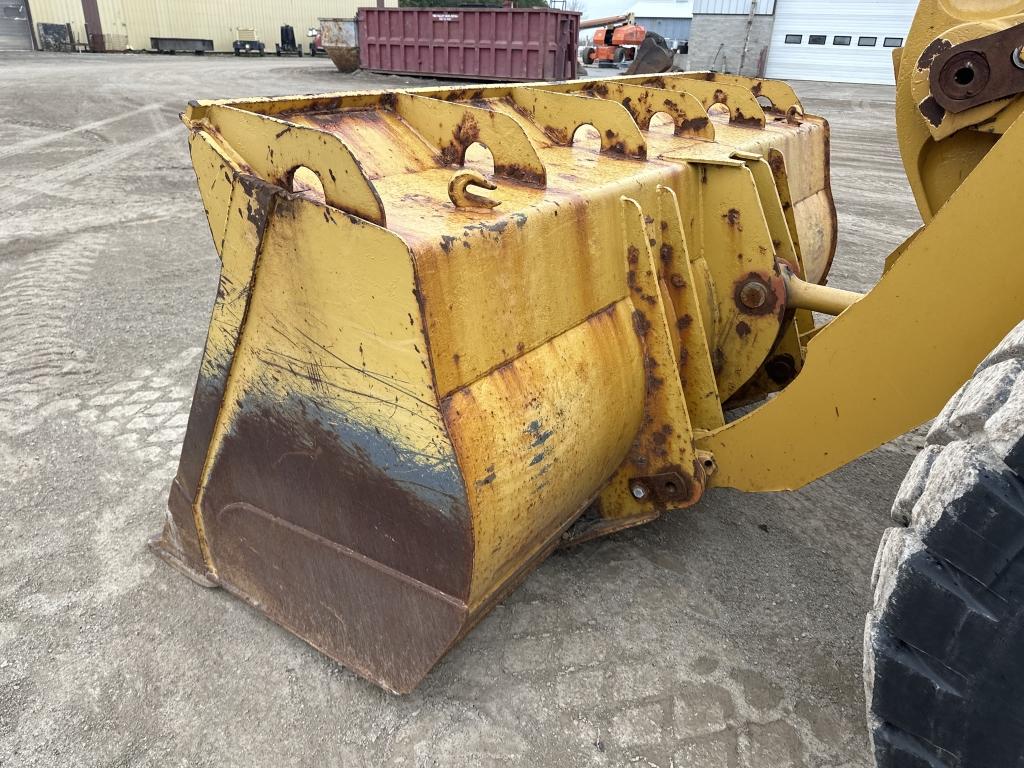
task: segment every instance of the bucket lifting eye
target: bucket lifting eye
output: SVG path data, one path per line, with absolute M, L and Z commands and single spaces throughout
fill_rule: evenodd
M 448 186 L 449 197 L 454 205 L 458 208 L 493 208 L 500 205 L 500 201 L 494 200 L 468 191 L 467 187 L 474 186 L 489 190 L 497 189 L 496 185 L 476 171 L 470 170 L 460 170 L 453 175 Z

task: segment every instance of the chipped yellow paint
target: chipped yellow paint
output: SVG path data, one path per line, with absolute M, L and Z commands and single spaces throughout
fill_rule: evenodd
M 681 73 L 682 77 L 730 85 L 747 90 L 759 99 L 763 98 L 770 102 L 770 110 L 777 113 L 793 117 L 801 116 L 803 112 L 803 107 L 792 86 L 782 81 L 752 78 L 744 76 L 706 71 Z
M 675 313 L 665 309 L 657 259 L 652 248 L 654 220 L 646 214 L 637 201 L 624 196 L 621 201 L 621 223 L 624 235 L 624 270 L 628 276 L 632 323 L 643 344 L 643 368 L 645 397 L 642 409 L 643 417 L 627 458 L 603 488 L 599 503 L 600 516 L 606 520 L 645 517 L 651 515 L 651 509 L 685 508 L 699 501 L 704 489 L 704 473 L 697 456 L 673 339 L 675 332 L 668 320 Z
M 234 211 L 229 212 L 223 275 L 236 271 L 241 279 L 258 264 L 255 281 L 265 288 L 253 290 L 252 278 L 232 284 L 234 293 L 218 303 L 208 346 L 233 352 L 221 408 L 194 509 L 203 509 L 208 476 L 217 470 L 220 445 L 253 395 L 270 402 L 313 398 L 345 422 L 378 432 L 395 446 L 395 452 L 429 468 L 454 463 L 453 451 L 442 419 L 428 365 L 426 341 L 415 296 L 415 279 L 411 255 L 403 242 L 387 231 L 297 197 L 279 201 L 272 211 L 257 259 L 251 230 Z M 358 241 L 368 255 L 356 259 L 338 244 Z M 339 285 L 360 285 L 359 291 L 339 291 Z M 229 333 L 236 325 L 240 327 L 233 344 Z M 226 323 L 217 322 L 220 313 L 229 315 Z M 216 575 L 218 565 L 211 561 L 208 568 Z M 202 532 L 202 515 L 196 522 Z
M 824 269 L 811 270 L 810 265 L 806 264 L 801 249 L 801 245 L 793 205 L 793 198 L 791 193 L 784 155 L 775 148 L 768 151 L 767 159 L 772 172 L 776 188 L 789 233 L 792 246 L 802 273 L 806 278 L 815 282 L 821 282 L 821 277 L 808 276 L 807 272 L 827 272 L 828 263 L 824 265 Z
M 745 163 L 736 167 L 708 165 L 701 188 L 704 249 L 719 256 L 706 260 L 720 317 L 708 330 L 708 343 L 717 378 L 719 397 L 725 401 L 751 378 L 761 365 L 777 338 L 785 306 L 784 289 L 775 259 L 772 237 L 761 204 L 753 174 Z M 759 306 L 747 306 L 740 301 L 741 287 L 751 283 L 762 285 L 765 293 Z
M 708 110 L 715 106 L 721 106 L 729 115 L 730 123 L 749 127 L 764 128 L 766 124 L 766 117 L 763 109 L 749 89 L 740 85 L 710 82 L 706 80 L 688 77 L 684 74 L 666 74 L 662 75 L 645 75 L 622 78 L 649 87 L 666 89 L 689 94 L 694 97 Z
M 365 178 L 358 162 L 346 145 L 335 136 L 268 117 L 257 116 L 228 106 L 216 105 L 197 110 L 197 116 L 189 118 L 192 127 L 199 127 L 218 139 L 218 144 L 227 152 L 234 153 L 237 165 L 251 170 L 256 176 L 290 190 L 292 172 L 302 165 L 317 174 L 324 189 L 328 204 L 377 224 L 384 225 L 384 213 L 379 196 Z
M 267 603 L 267 574 L 286 567 L 268 541 L 284 542 L 339 570 L 316 573 L 318 586 L 340 572 L 385 594 L 415 594 L 412 604 L 446 617 L 420 649 L 419 674 L 558 543 L 582 541 L 698 502 L 714 457 L 698 451 L 693 436 L 724 424 L 723 403 L 759 372 L 777 342 L 785 299 L 775 259 L 797 264 L 801 252 L 825 261 L 832 246 L 829 226 L 804 220 L 816 202 L 829 202 L 826 123 L 812 116 L 765 121 L 756 99 L 743 85 L 667 76 L 664 87 L 598 80 L 585 96 L 578 84 L 453 88 L 195 103 L 186 112 L 199 186 L 222 259 L 220 286 L 178 479 L 176 509 L 193 510 L 194 532 L 172 516 L 167 548 L 180 560 L 196 557 L 173 543 L 196 535 L 203 563 L 189 562 L 357 671 L 398 690 L 411 684 L 347 628 L 374 625 L 374 614 L 348 603 L 351 616 L 321 616 L 322 602 Z M 771 307 L 741 322 L 737 288 L 754 275 L 768 286 Z M 703 103 L 731 103 L 733 122 L 712 124 Z M 765 160 L 771 152 L 787 159 L 785 192 Z M 825 233 L 811 244 L 796 241 L 801 227 Z M 658 112 L 672 118 L 672 130 L 652 124 Z M 438 558 L 437 545 L 452 550 L 450 562 Z
M 777 183 L 768 162 L 759 156 L 754 156 L 747 162 L 754 179 L 758 195 L 775 251 L 776 257 L 793 266 L 799 274 L 803 274 L 803 266 L 793 241 L 792 233 L 789 229 Z
M 460 164 L 464 161 L 466 148 L 477 141 L 492 153 L 495 176 L 508 176 L 543 186 L 546 181 L 545 168 L 521 125 L 507 115 L 489 110 L 405 93 L 395 93 L 394 97 L 396 110 L 403 120 L 410 124 L 417 132 L 441 152 L 443 159 L 450 163 Z
M 350 344 L 386 318 L 413 316 L 417 353 L 407 366 L 428 371 L 433 394 L 421 399 L 432 406 L 492 377 L 510 362 L 546 348 L 599 311 L 623 301 L 627 292 L 620 261 L 624 247 L 619 198 L 625 194 L 656 216 L 665 206 L 657 192 L 684 200 L 685 213 L 675 203 L 669 236 L 681 244 L 684 290 L 669 285 L 662 273 L 659 288 L 666 322 L 697 315 L 693 333 L 671 335 L 673 361 L 685 349 L 700 362 L 692 378 L 702 400 L 709 400 L 716 384 L 708 380 L 709 346 L 699 347 L 705 331 L 714 335 L 713 349 L 728 351 L 723 393 L 726 397 L 756 371 L 772 333 L 736 334 L 734 282 L 755 267 L 768 276 L 773 267 L 772 231 L 785 219 L 778 196 L 756 186 L 750 168 L 765 182 L 760 150 L 782 153 L 800 146 L 803 159 L 794 161 L 801 199 L 827 193 L 826 128 L 820 119 L 772 124 L 763 131 L 751 126 L 764 119 L 753 95 L 737 81 L 715 84 L 667 75 L 662 89 L 606 80 L 606 99 L 548 91 L 569 86 L 422 89 L 394 94 L 372 93 L 192 105 L 185 121 L 232 162 L 233 172 L 252 173 L 288 191 L 295 166 L 308 167 L 324 182 L 324 202 L 372 222 L 387 223 L 398 264 L 410 259 L 414 283 L 400 305 L 338 308 L 376 320 L 338 329 L 327 346 Z M 496 208 L 454 206 L 446 197 L 469 146 L 489 147 L 494 169 L 486 175 Z M 351 253 L 377 253 L 368 228 L 334 214 L 315 227 L 305 213 L 310 230 L 295 231 L 297 239 L 336 241 L 312 230 L 344 226 Z M 382 428 L 410 450 L 425 450 L 436 435 L 397 420 L 381 426 L 375 405 L 357 406 L 358 420 Z M 701 103 L 732 102 L 735 124 L 717 126 L 728 141 L 709 141 L 716 134 Z M 600 147 L 569 146 L 578 125 L 597 127 Z M 650 117 L 667 110 L 677 126 L 675 137 L 649 130 Z M 341 168 L 363 176 L 351 189 L 356 205 L 330 176 Z M 250 384 L 259 366 L 236 354 L 232 376 Z M 751 223 L 736 227 L 729 224 L 730 199 L 742 201 Z M 721 408 L 717 401 L 699 409 L 702 426 L 720 424 Z M 778 256 L 792 259 L 791 238 L 782 237 Z M 258 318 L 263 299 L 250 306 L 250 323 Z M 250 325 L 251 344 L 259 348 L 263 337 Z M 240 239 L 235 246 L 255 252 L 258 244 Z M 339 385 L 363 392 L 355 380 L 341 379 Z M 654 146 L 661 158 L 638 162 Z M 374 263 L 383 276 L 393 262 Z M 221 420 L 229 425 L 232 411 L 227 404 Z M 330 166 L 325 171 L 323 153 L 330 147 Z M 210 222 L 224 216 L 214 205 Z M 630 99 L 632 112 L 615 102 Z
M 629 302 L 619 301 L 545 344 L 458 391 L 444 401 L 444 414 L 455 444 L 473 515 L 475 551 L 471 608 L 486 602 L 524 566 L 555 545 L 561 533 L 623 461 L 641 424 L 644 398 L 644 372 L 641 345 L 634 331 Z
M 619 102 L 628 110 L 640 129 L 648 130 L 653 116 L 659 113 L 667 114 L 672 120 L 676 136 L 690 136 L 711 141 L 715 139 L 714 127 L 701 103 L 689 93 L 673 91 L 614 81 L 597 81 L 586 80 L 568 82 L 545 87 L 546 90 L 575 93 Z
M 511 97 L 517 107 L 545 132 L 556 144 L 571 145 L 576 131 L 582 125 L 593 125 L 599 132 L 602 152 L 612 152 L 642 159 L 647 157 L 647 145 L 639 127 L 630 114 L 623 106 L 607 101 L 591 101 L 570 93 L 560 93 L 539 88 L 518 88 L 511 92 Z
M 670 328 L 674 326 L 675 346 L 689 419 L 695 428 L 708 430 L 721 426 L 725 422 L 708 343 L 702 304 L 707 303 L 712 291 L 702 291 L 695 279 L 677 196 L 669 187 L 659 186 L 658 191 L 658 214 L 655 234 L 661 280 L 669 300 L 668 305 L 671 310 Z
M 211 345 L 231 347 L 231 373 L 207 463 L 210 472 L 241 393 L 259 385 L 283 398 L 311 387 L 299 372 L 287 370 L 288 386 L 278 390 L 264 381 L 268 343 L 292 361 L 310 362 L 319 348 L 361 357 L 356 368 L 318 372 L 317 386 L 347 392 L 345 414 L 430 463 L 456 452 L 461 475 L 483 458 L 504 454 L 505 438 L 490 421 L 487 433 L 469 441 L 466 435 L 500 408 L 527 407 L 493 385 L 517 360 L 548 360 L 554 346 L 626 299 L 621 196 L 666 222 L 665 231 L 651 232 L 657 254 L 669 242 L 679 246 L 678 260 L 657 260 L 658 325 L 670 328 L 662 363 L 669 390 L 682 393 L 675 404 L 681 448 L 674 450 L 690 470 L 694 462 L 686 400 L 688 387 L 702 428 L 721 424 L 721 401 L 757 371 L 778 328 L 773 313 L 750 318 L 751 333 L 737 332 L 736 281 L 756 271 L 772 283 L 775 257 L 795 260 L 790 226 L 800 226 L 799 204 L 828 193 L 825 122 L 809 116 L 802 124 L 773 121 L 766 129 L 755 98 L 738 80 L 718 84 L 667 75 L 664 89 L 608 80 L 601 100 L 557 91 L 571 86 L 423 89 L 407 92 L 193 104 L 185 118 L 201 140 L 228 159 L 234 174 L 253 174 L 284 190 L 292 215 L 287 221 L 275 214 L 262 243 L 234 233 L 231 246 L 247 254 L 264 290 L 244 295 L 245 333 L 211 338 Z M 476 540 L 474 604 L 489 599 L 533 551 L 580 512 L 582 501 L 562 488 L 546 507 L 553 516 L 516 539 L 509 494 L 494 502 L 502 484 L 477 492 L 466 480 L 475 531 L 492 538 Z M 378 344 L 374 328 L 407 323 L 404 352 L 378 350 L 371 369 L 416 386 L 415 403 L 400 393 L 403 417 L 379 399 L 381 383 L 366 379 L 361 358 Z M 490 148 L 492 169 L 478 153 L 473 165 L 497 207 L 453 205 L 447 193 L 473 145 Z M 801 149 L 793 163 L 799 201 L 787 215 L 760 152 L 790 153 Z M 315 196 L 287 197 L 295 167 L 309 168 L 324 183 L 319 222 Z M 522 391 L 560 386 L 552 364 L 533 364 Z M 376 280 L 395 279 L 394 303 L 365 297 L 365 286 Z M 712 126 L 702 103 L 731 102 L 734 122 Z M 651 117 L 661 110 L 673 117 L 676 136 L 650 130 Z M 577 127 L 592 124 L 599 134 L 597 146 L 571 142 Z M 339 167 L 362 177 L 348 190 L 337 181 Z M 277 340 L 281 323 L 301 325 L 301 334 Z M 716 384 L 711 349 L 727 361 Z M 225 216 L 217 201 L 208 207 L 213 228 Z M 338 285 L 360 285 L 358 302 L 349 288 L 335 296 Z M 742 224 L 730 219 L 736 203 L 744 208 Z M 437 412 L 464 415 L 442 425 Z M 275 271 L 290 262 L 300 278 Z M 498 540 L 520 541 L 511 549 L 491 546 Z M 476 389 L 479 413 L 464 401 Z M 349 255 L 334 266 L 339 241 Z M 506 476 L 523 456 L 513 450 Z M 322 244 L 300 252 L 297 242 Z M 679 365 L 683 350 L 694 363 Z M 501 423 L 515 421 L 507 409 Z
M 218 149 L 209 135 L 203 132 L 191 133 L 189 142 L 192 162 L 199 182 L 199 191 L 211 230 L 213 241 L 219 256 L 222 252 L 225 226 L 233 192 L 234 179 L 231 163 Z

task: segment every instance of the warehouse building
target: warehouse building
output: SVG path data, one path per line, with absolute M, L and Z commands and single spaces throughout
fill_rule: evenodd
M 356 0 L 222 0 L 213 3 L 206 0 L 0 0 L 0 32 L 6 48 L 66 49 L 69 44 L 79 50 L 107 51 L 144 50 L 202 50 L 232 53 L 234 41 L 250 34 L 251 29 L 272 53 L 282 25 L 292 25 L 299 44 L 305 44 L 307 29 L 318 27 L 320 17 L 355 18 L 357 7 L 373 4 Z M 385 0 L 384 5 L 397 6 L 397 0 Z
M 839 82 L 890 84 L 894 83 L 892 49 L 902 47 L 919 0 L 706 0 L 694 0 L 688 67 L 789 80 L 806 79 Z
M 667 40 L 673 40 L 683 42 L 689 40 L 693 12 L 692 0 L 641 0 L 628 10 L 635 16 L 635 22 L 649 31 L 659 34 Z
M 694 0 L 689 51 L 688 69 L 708 70 L 755 76 L 763 72 L 768 52 L 774 20 L 775 0 Z

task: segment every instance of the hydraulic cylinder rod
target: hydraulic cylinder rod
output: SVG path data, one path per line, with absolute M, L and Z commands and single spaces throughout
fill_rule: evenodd
M 837 316 L 861 299 L 864 294 L 830 287 L 807 282 L 797 277 L 791 270 L 784 266 L 782 270 L 786 287 L 787 299 L 787 305 L 792 308 L 805 309 L 827 315 Z

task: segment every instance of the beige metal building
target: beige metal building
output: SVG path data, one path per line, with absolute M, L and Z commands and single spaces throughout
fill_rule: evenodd
M 39 24 L 68 24 L 76 41 L 89 44 L 93 50 L 144 50 L 157 48 L 152 38 L 211 41 L 207 48 L 219 52 L 232 52 L 232 42 L 239 38 L 238 29 L 255 29 L 257 37 L 266 43 L 268 51 L 274 52 L 274 43 L 279 41 L 280 27 L 287 23 L 294 28 L 296 39 L 305 49 L 307 29 L 318 26 L 320 17 L 354 18 L 358 7 L 377 3 L 354 0 L 195 0 L 21 0 L 29 9 L 37 48 L 39 44 Z M 384 6 L 397 6 L 397 0 L 385 0 Z

